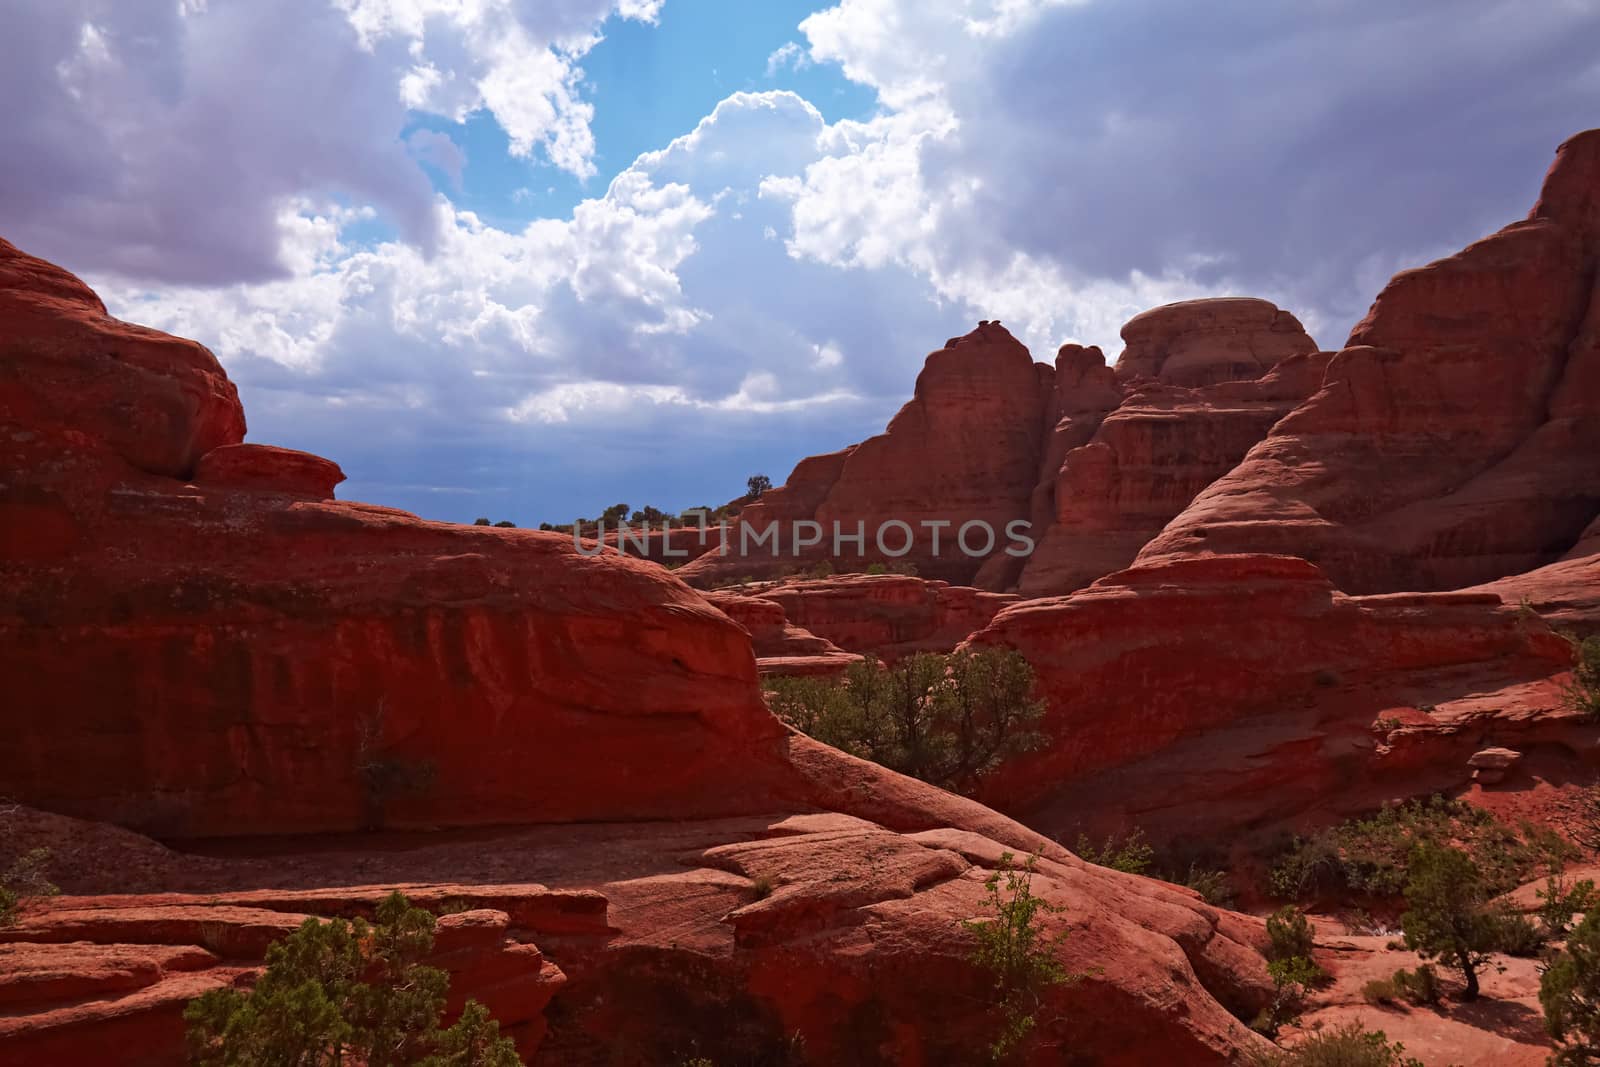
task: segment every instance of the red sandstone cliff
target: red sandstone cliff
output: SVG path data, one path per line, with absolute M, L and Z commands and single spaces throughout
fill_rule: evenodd
M 1562 145 L 1530 217 L 1429 266 L 1401 273 L 1388 285 L 1329 366 L 1322 389 L 1284 419 L 1233 471 L 1206 490 L 1140 554 L 1140 563 L 1218 553 L 1259 551 L 1295 554 L 1319 563 L 1340 587 L 1355 592 L 1457 588 L 1532 570 L 1568 554 L 1600 513 L 1600 301 L 1596 297 L 1600 236 L 1600 129 L 1578 135 Z

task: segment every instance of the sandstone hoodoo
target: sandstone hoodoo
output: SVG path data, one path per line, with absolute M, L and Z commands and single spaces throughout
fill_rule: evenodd
M 1227 472 L 1281 417 L 1319 386 L 1324 358 L 1293 316 L 1261 300 L 1228 298 L 1182 302 L 1139 315 L 1123 330 L 1127 347 L 1114 370 L 1098 348 L 1064 345 L 1053 367 L 1033 363 L 1026 349 L 999 324 L 988 322 L 929 356 L 913 396 L 882 435 L 837 453 L 802 460 L 786 484 L 745 509 L 721 546 L 682 570 L 691 584 L 712 585 L 743 577 L 768 580 L 824 560 L 852 571 L 887 562 L 913 566 L 917 574 L 997 591 L 1019 588 L 1032 595 L 1070 591 L 1131 562 L 1141 547 L 1213 480 Z M 796 523 L 810 522 L 823 532 L 815 543 L 797 549 L 790 539 Z M 834 551 L 834 530 L 853 533 L 859 524 L 867 532 L 863 548 L 843 539 Z M 888 531 L 881 547 L 875 535 L 889 523 L 904 523 L 912 532 Z M 760 536 L 771 527 L 779 531 L 777 544 Z
M 1116 366 L 1118 378 L 1125 381 L 1141 377 L 1153 378 L 1170 385 L 1194 388 L 1225 382 L 1260 378 L 1287 357 L 1315 352 L 1316 346 L 1295 316 L 1262 299 L 1222 298 L 1179 302 L 1150 310 L 1130 320 L 1120 332 L 1126 347 Z

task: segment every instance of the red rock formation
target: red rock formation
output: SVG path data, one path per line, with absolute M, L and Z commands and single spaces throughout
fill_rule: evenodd
M 121 1044 L 115 1063 L 164 1065 L 182 1061 L 180 1010 L 186 999 L 258 968 L 266 930 L 288 931 L 304 915 L 367 915 L 389 888 L 401 888 L 419 907 L 467 909 L 441 918 L 433 963 L 452 973 L 452 1006 L 473 995 L 489 1005 L 535 1066 L 596 1062 L 648 1065 L 680 1062 L 688 1054 L 746 1063 L 800 1038 L 807 1063 L 925 1064 L 964 1063 L 997 1032 L 987 976 L 970 963 L 971 939 L 960 922 L 986 913 L 984 879 L 1009 847 L 980 832 L 954 829 L 975 806 L 907 781 L 902 793 L 935 828 L 895 832 L 867 819 L 832 813 L 777 814 L 702 822 L 533 827 L 463 836 L 431 835 L 407 848 L 366 848 L 360 839 L 262 858 L 185 856 L 126 839 L 140 860 L 133 880 L 116 864 L 83 865 L 65 897 L 30 905 L 18 929 L 0 933 L 0 1066 L 98 1067 Z M 1042 1031 L 1105 1064 L 1228 1063 L 1239 1050 L 1265 1047 L 1234 1016 L 1254 1014 L 1268 995 L 1260 922 L 1202 906 L 1189 891 L 1086 865 L 1052 843 L 1038 841 L 1041 855 L 1031 890 L 1064 911 L 1045 922 L 1070 927 L 1062 962 L 1090 976 L 1080 985 L 1053 991 L 1038 1015 Z M 888 812 L 896 801 L 879 793 L 894 777 L 862 763 L 841 780 L 839 764 L 824 773 Z M 354 870 L 378 884 L 340 885 Z M 501 884 L 507 870 L 540 882 Z M 295 888 L 253 890 L 267 878 Z M 799 763 L 831 755 L 813 745 Z
M 775 600 L 723 591 L 713 591 L 705 594 L 707 600 L 732 618 L 750 634 L 759 670 L 763 675 L 801 675 L 836 674 L 863 657 L 842 649 L 830 641 L 793 624 L 787 619 L 783 606 Z
M 1316 561 L 1344 588 L 1358 592 L 1462 587 L 1539 567 L 1563 556 L 1600 512 L 1600 392 L 1600 300 L 1595 299 L 1600 251 L 1600 129 L 1581 134 L 1562 146 L 1533 216 L 1428 267 L 1401 273 L 1389 284 L 1328 368 L 1324 388 L 1291 413 L 1235 470 L 1208 489 L 1139 555 L 1141 562 L 1241 551 L 1284 552 Z
M 675 567 L 689 562 L 720 546 L 724 533 L 722 525 L 708 526 L 703 530 L 698 525 L 666 528 L 654 524 L 647 529 L 644 523 L 625 530 L 609 529 L 605 531 L 604 544 L 628 555 Z
M 987 557 L 1006 549 L 1005 525 L 1027 516 L 1039 459 L 1044 400 L 1048 392 L 1026 348 L 997 323 L 987 323 L 929 355 L 912 398 L 890 422 L 885 432 L 842 452 L 803 460 L 787 483 L 746 509 L 730 532 L 726 553 L 709 553 L 683 569 L 683 579 L 702 586 L 742 576 L 774 577 L 811 561 L 831 557 L 840 568 L 899 559 L 914 564 L 920 575 L 968 584 Z M 912 536 L 910 553 L 894 558 L 879 550 L 875 537 L 884 522 L 904 522 Z M 799 518 L 820 523 L 822 544 L 794 554 L 791 522 Z M 961 526 L 969 522 L 984 522 L 994 531 L 991 543 L 975 528 L 968 537 L 970 554 L 954 547 Z M 843 536 L 854 536 L 859 523 L 866 534 L 864 548 L 844 541 L 841 553 L 831 551 L 835 523 Z M 763 534 L 772 523 L 777 526 L 778 549 L 746 541 L 742 531 Z M 898 552 L 908 537 L 898 528 L 885 531 L 884 548 Z M 943 523 L 938 552 L 925 522 Z
M 1120 381 L 1146 376 L 1170 385 L 1190 388 L 1261 377 L 1287 357 L 1312 353 L 1318 348 L 1294 316 L 1261 299 L 1234 297 L 1192 300 L 1165 305 L 1140 314 L 1124 325 L 1121 334 L 1126 346 L 1115 368 Z
M 1600 518 L 1596 519 L 1568 554 L 1555 563 L 1477 587 L 1477 591 L 1495 594 L 1508 604 L 1527 605 L 1559 630 L 1585 635 L 1600 633 Z
M 248 444 L 218 446 L 202 456 L 195 470 L 194 481 L 199 484 L 278 492 L 324 500 L 333 499 L 335 486 L 345 479 L 342 470 L 332 461 L 304 452 L 272 446 Z
M 1525 735 L 1581 752 L 1593 731 L 1558 710 L 1555 682 L 1571 660 L 1565 642 L 1490 594 L 1451 593 L 1350 597 L 1339 592 L 1315 566 L 1293 557 L 1221 556 L 1136 568 L 1109 576 L 1072 597 L 1021 602 L 1001 612 L 972 642 L 1011 646 L 1029 658 L 1048 706 L 1045 747 L 1013 762 L 987 784 L 982 797 L 1047 832 L 1072 832 L 1081 825 L 1135 822 L 1157 837 L 1200 833 L 1212 839 L 1249 824 L 1277 827 L 1298 813 L 1316 809 L 1359 810 L 1389 796 L 1459 786 L 1471 776 L 1466 761 L 1485 742 Z M 1402 716 L 1410 723 L 1406 748 L 1398 752 L 1372 730 L 1374 721 Z
M 755 588 L 752 595 L 777 605 L 785 619 L 853 653 L 869 654 L 889 661 L 918 652 L 949 652 L 1017 597 L 903 575 L 842 575 L 824 579 L 788 582 Z
M 23 254 L 0 239 L 0 417 L 29 429 L 92 433 L 99 445 L 143 472 L 185 477 L 200 457 L 214 447 L 238 443 L 245 433 L 244 416 L 234 388 L 211 353 L 199 344 L 109 318 L 100 299 L 79 280 L 57 266 Z
M 382 819 L 392 824 L 711 814 L 752 802 L 727 796 L 724 764 L 785 735 L 760 703 L 748 638 L 735 624 L 655 566 L 614 556 L 584 559 L 564 535 L 429 523 L 390 509 L 324 500 L 338 468 L 300 453 L 236 445 L 244 423 L 231 386 L 205 348 L 106 319 L 99 303 L 69 276 L 5 246 L 1 260 L 0 464 L 15 474 L 0 491 L 0 684 L 11 707 L 26 708 L 30 730 L 0 749 L 3 792 L 41 806 L 182 835 L 351 828 Z M 597 785 L 595 766 L 629 766 L 631 746 L 652 769 Z M 194 457 L 206 442 L 226 447 Z
M 262 861 L 176 858 L 148 841 L 76 831 L 52 854 L 91 891 L 197 889 L 200 900 L 62 900 L 30 907 L 5 944 L 87 940 L 82 972 L 43 973 L 34 950 L 7 948 L 23 978 L 0 1022 L 0 1063 L 172 1062 L 179 1004 L 245 970 L 189 952 L 197 940 L 248 958 L 299 912 L 344 907 L 316 886 L 355 896 L 419 881 L 477 907 L 448 921 L 440 960 L 531 1044 L 557 972 L 568 972 L 561 1014 L 535 1062 L 589 1062 L 603 1050 L 627 1063 L 673 1062 L 695 1036 L 734 1063 L 799 1031 L 817 1062 L 947 1063 L 984 1042 L 994 1025 L 960 920 L 982 912 L 985 874 L 1004 850 L 1043 856 L 1035 891 L 1064 905 L 1077 929 L 1065 960 L 1100 970 L 1052 1004 L 1048 1018 L 1097 1019 L 1074 1043 L 1100 1063 L 1223 1063 L 1262 1043 L 1229 1012 L 1252 1013 L 1268 995 L 1258 923 L 1207 908 L 1192 893 L 1090 867 L 1005 816 L 790 733 L 761 705 L 748 635 L 662 568 L 610 552 L 585 558 L 564 535 L 429 523 L 390 509 L 318 499 L 315 464 L 260 452 L 218 462 L 219 478 L 184 481 L 212 446 L 235 445 L 243 424 L 230 387 L 205 349 L 140 331 L 139 376 L 122 381 L 118 351 L 99 344 L 119 330 L 73 280 L 6 247 L 0 257 L 4 307 L 24 307 L 22 333 L 1 336 L 0 461 L 10 474 L 0 495 L 0 689 L 14 709 L 0 761 L 2 791 L 29 804 L 184 835 L 322 831 L 382 821 L 393 827 L 545 822 L 566 850 L 524 850 L 475 834 L 337 860 L 325 844 L 298 859 L 290 842 Z M 603 890 L 610 915 L 598 930 L 592 895 L 519 906 L 542 855 L 570 890 Z M 46 387 L 63 366 L 82 384 L 110 374 L 126 392 L 59 398 Z M 647 819 L 624 844 L 626 829 L 595 824 Z M 8 823 L 5 846 L 32 844 Z M 752 890 L 763 873 L 775 881 L 770 896 Z
M 1069 593 L 1130 564 L 1144 546 L 1202 490 L 1234 467 L 1280 418 L 1320 386 L 1328 354 L 1314 353 L 1289 356 L 1259 379 L 1233 381 L 1192 389 L 1150 383 L 1134 385 L 1122 403 L 1099 423 L 1090 442 L 1064 453 L 1053 480 L 1055 510 L 1034 553 L 1026 559 L 1017 588 L 1025 597 Z

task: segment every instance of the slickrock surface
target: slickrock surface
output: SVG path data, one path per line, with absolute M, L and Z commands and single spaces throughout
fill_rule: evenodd
M 204 988 L 249 980 L 269 940 L 309 916 L 364 915 L 393 887 L 430 910 L 443 910 L 432 963 L 452 972 L 452 1008 L 471 995 L 489 1004 L 533 1064 L 674 1064 L 693 1054 L 733 1063 L 775 1051 L 800 1034 L 808 1063 L 934 1064 L 957 1062 L 992 1038 L 988 978 L 968 961 L 972 941 L 959 922 L 984 914 L 984 880 L 1006 847 L 979 833 L 947 828 L 897 834 L 872 821 L 840 814 L 778 814 L 703 821 L 532 827 L 449 834 L 358 836 L 213 844 L 208 855 L 184 855 L 128 835 L 100 837 L 93 826 L 26 812 L 17 814 L 29 841 L 96 842 L 96 862 L 66 880 L 71 895 L 31 904 L 17 928 L 0 932 L 0 1065 L 176 1064 L 182 1061 L 180 1008 Z M 1043 843 L 1034 891 L 1066 909 L 1064 963 L 1094 973 L 1083 985 L 1051 995 L 1040 1019 L 1102 1063 L 1134 1065 L 1158 1057 L 1199 1064 L 1228 1062 L 1231 1051 L 1260 1044 L 1226 1009 L 1248 1014 L 1268 996 L 1258 921 L 1203 906 L 1186 890 L 1088 866 L 1055 845 Z M 120 848 L 136 856 L 132 878 L 114 864 Z M 94 1059 L 121 1045 L 133 1059 Z
M 1072 597 L 1024 601 L 1001 612 L 972 642 L 1015 647 L 1031 662 L 1048 705 L 1045 748 L 1018 758 L 992 779 L 982 797 L 1046 832 L 1073 832 L 1077 826 L 1137 824 L 1159 839 L 1190 833 L 1217 839 L 1251 828 L 1279 829 L 1298 816 L 1356 812 L 1392 797 L 1459 788 L 1470 782 L 1469 756 L 1489 744 L 1538 745 L 1563 754 L 1564 773 L 1577 775 L 1600 730 L 1562 709 L 1558 688 L 1570 663 L 1570 649 L 1540 621 L 1484 593 L 1445 593 L 1352 597 L 1339 592 L 1315 566 L 1291 556 L 1219 556 L 1134 568 L 1108 577 Z

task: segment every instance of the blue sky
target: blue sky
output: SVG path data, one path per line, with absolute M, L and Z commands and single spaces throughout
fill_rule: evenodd
M 339 493 L 453 520 L 563 521 L 619 502 L 675 509 L 732 498 L 756 470 L 781 481 L 796 460 L 876 433 L 907 397 L 925 353 L 984 318 L 1000 318 L 1044 361 L 1066 340 L 1100 344 L 1115 359 L 1121 323 L 1159 302 L 1233 293 L 1267 297 L 1297 314 L 1325 347 L 1337 347 L 1385 280 L 1526 214 L 1556 144 L 1600 116 L 1600 0 L 1462 0 L 1191 3 L 1174 0 L 844 0 L 833 3 L 607 0 L 15 0 L 0 18 L 0 93 L 28 104 L 0 118 L 0 180 L 0 235 L 84 275 L 116 314 L 207 343 L 241 387 L 254 440 L 317 451 L 340 462 L 350 478 Z

